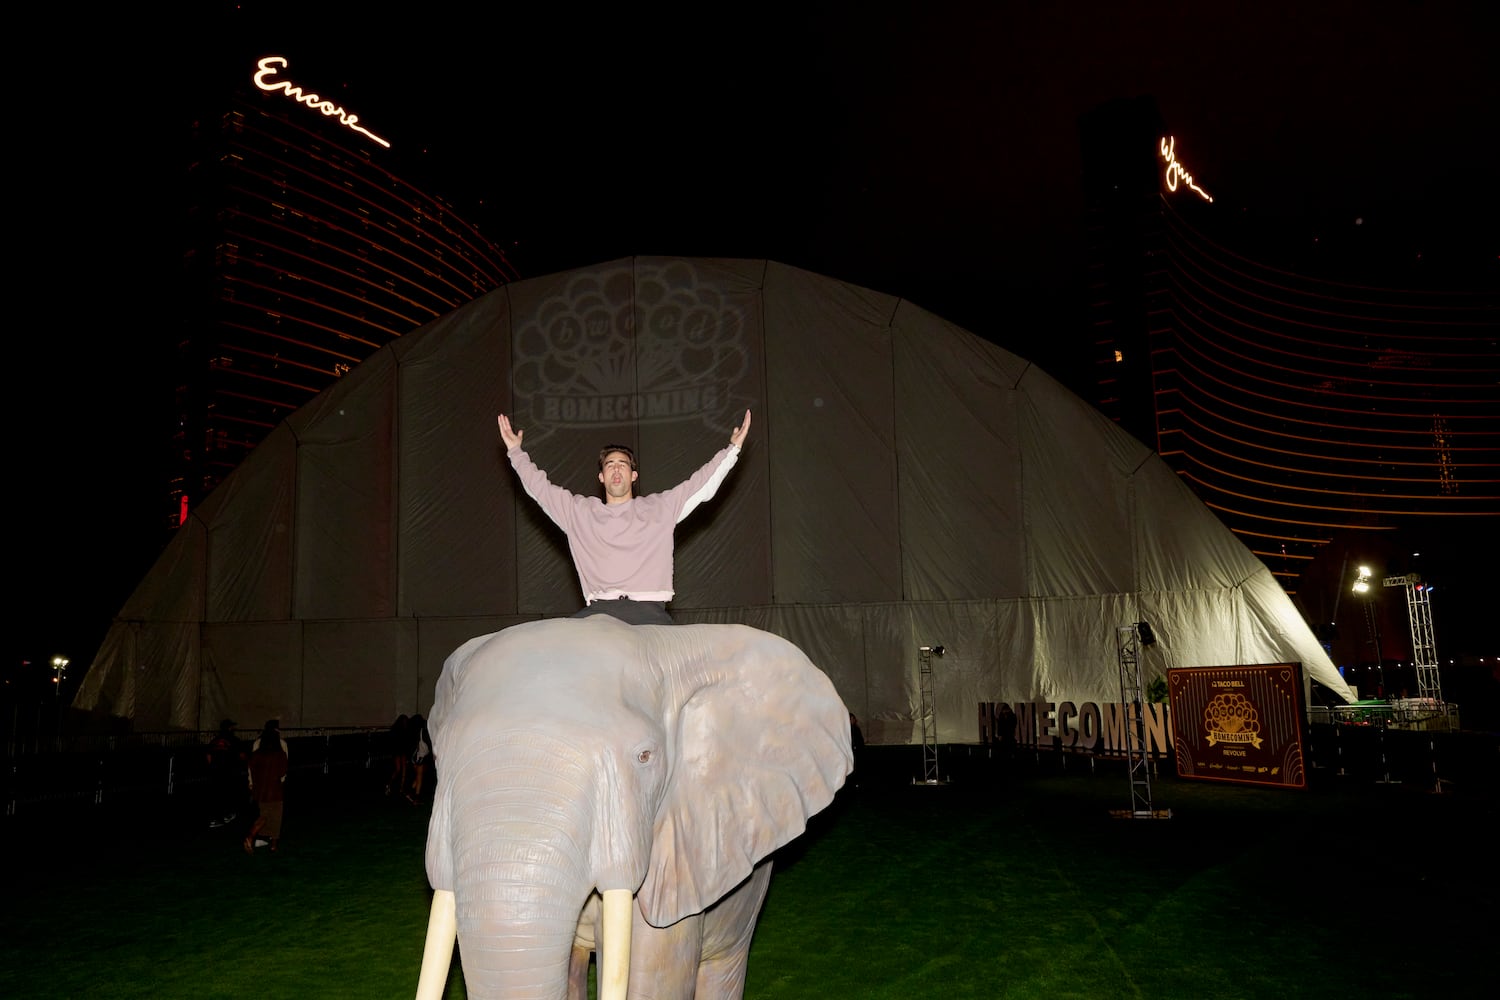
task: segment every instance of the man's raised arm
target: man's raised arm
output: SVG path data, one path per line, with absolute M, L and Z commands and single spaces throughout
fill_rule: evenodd
M 498 416 L 499 430 L 513 469 L 518 477 L 525 492 L 537 503 L 550 519 L 566 532 L 569 526 L 568 512 L 575 498 L 574 494 L 552 483 L 543 470 L 539 469 L 521 447 L 523 431 L 513 428 L 508 416 L 502 414 Z
M 673 492 L 680 494 L 687 493 L 680 501 L 681 505 L 675 519 L 678 524 L 700 504 L 714 496 L 717 490 L 737 461 L 741 447 L 747 436 L 751 421 L 751 414 L 747 408 L 744 420 L 740 426 L 732 430 L 729 447 L 722 450 L 687 481 L 675 488 Z

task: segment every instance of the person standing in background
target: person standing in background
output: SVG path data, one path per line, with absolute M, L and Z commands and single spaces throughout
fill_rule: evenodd
M 258 807 L 258 814 L 243 842 L 243 849 L 248 854 L 253 854 L 259 837 L 264 837 L 272 852 L 277 852 L 281 835 L 284 809 L 284 790 L 289 758 L 285 741 L 280 738 L 278 720 L 268 720 L 249 757 L 249 781 L 251 797 Z
M 854 788 L 858 789 L 861 776 L 865 742 L 862 730 L 857 716 L 850 710 L 849 715 L 852 760 L 851 772 L 847 780 Z
M 246 754 L 244 745 L 235 732 L 236 721 L 226 718 L 221 721 L 218 731 L 207 746 L 206 757 L 209 768 L 210 801 L 210 828 L 219 828 L 231 824 L 248 804 L 246 784 Z
M 413 777 L 411 790 L 406 797 L 414 805 L 420 804 L 422 798 L 425 778 L 432 765 L 431 737 L 424 717 L 419 713 L 411 717 L 410 726 L 412 733 L 410 740 L 412 747 L 410 762 Z
M 391 770 L 385 783 L 384 794 L 388 797 L 395 795 L 405 796 L 410 779 L 410 771 L 413 746 L 411 720 L 406 714 L 402 713 L 394 721 L 389 732 L 389 744 L 391 752 Z

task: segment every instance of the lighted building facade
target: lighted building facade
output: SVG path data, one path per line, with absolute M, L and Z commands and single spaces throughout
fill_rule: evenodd
M 1090 248 L 1089 376 L 1081 378 L 1099 409 L 1158 451 L 1211 509 L 1266 563 L 1314 624 L 1334 622 L 1350 538 L 1449 537 L 1457 540 L 1494 529 L 1500 516 L 1500 282 L 1483 257 L 1440 267 L 1371 246 L 1276 246 L 1216 201 L 1212 183 L 1194 176 L 1190 147 L 1163 125 L 1153 100 L 1144 98 L 1103 106 L 1081 119 Z M 1413 568 L 1393 563 L 1415 557 L 1390 544 L 1393 573 Z
M 185 187 L 188 223 L 181 299 L 185 307 L 175 355 L 175 432 L 171 457 L 168 523 L 174 526 L 282 420 L 380 347 L 518 275 L 499 246 L 458 215 L 451 204 L 403 179 L 401 143 L 374 126 L 379 109 L 350 109 L 318 95 L 315 70 L 273 55 L 247 58 L 233 73 L 220 100 L 198 111 L 192 126 L 192 149 Z

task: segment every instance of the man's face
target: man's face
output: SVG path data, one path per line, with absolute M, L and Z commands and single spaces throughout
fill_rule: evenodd
M 599 479 L 605 490 L 606 502 L 615 503 L 630 499 L 633 494 L 633 485 L 637 478 L 637 473 L 631 469 L 628 457 L 622 452 L 614 451 L 605 456 L 603 468 L 599 475 Z

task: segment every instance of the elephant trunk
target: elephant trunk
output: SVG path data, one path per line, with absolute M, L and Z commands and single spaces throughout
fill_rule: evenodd
M 458 936 L 467 991 L 472 1000 L 491 997 L 521 1000 L 561 1000 L 566 995 L 569 966 L 583 905 L 593 888 L 579 871 L 538 860 L 538 856 L 554 853 L 546 845 L 509 843 L 494 845 L 499 853 L 524 853 L 525 859 L 489 866 L 489 874 L 475 879 L 460 879 L 456 890 Z
M 475 1000 L 490 997 L 525 1000 L 560 1000 L 567 995 L 571 962 L 585 904 L 599 884 L 618 889 L 621 880 L 611 872 L 617 863 L 600 864 L 592 835 L 610 824 L 600 820 L 598 804 L 589 797 L 576 795 L 579 769 L 561 746 L 544 755 L 550 768 L 512 770 L 504 789 L 483 794 L 461 786 L 469 773 L 461 771 L 452 789 L 452 822 L 445 831 L 452 871 L 433 879 L 434 886 L 452 885 L 456 932 L 468 995 Z M 615 1000 L 623 1000 L 628 964 L 631 892 L 625 889 L 623 907 L 614 893 L 616 911 L 624 913 L 625 931 L 599 929 L 600 976 L 620 982 Z M 612 948 L 612 939 L 623 944 L 623 955 Z M 441 917 L 435 896 L 433 917 Z
M 628 989 L 634 896 L 627 890 L 617 889 L 604 891 L 598 950 L 598 1000 L 625 1000 Z M 441 1000 L 446 986 L 456 934 L 456 913 L 454 893 L 447 890 L 435 890 L 415 1000 Z

